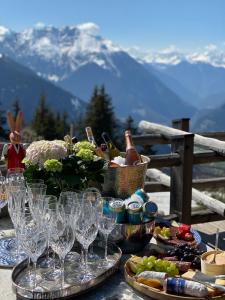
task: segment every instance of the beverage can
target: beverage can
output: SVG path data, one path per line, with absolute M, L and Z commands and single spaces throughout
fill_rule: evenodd
M 135 201 L 130 203 L 129 204 L 127 209 L 128 219 L 129 223 L 134 225 L 141 224 L 142 218 L 142 206 L 139 202 Z
M 124 223 L 125 221 L 125 204 L 123 200 L 122 199 L 118 199 L 118 200 L 113 201 L 109 203 L 109 206 L 110 210 L 115 212 L 116 214 L 116 222 L 120 224 L 120 223 Z
M 143 211 L 143 215 L 146 217 L 150 217 L 150 218 L 155 216 L 156 215 L 158 211 L 158 207 L 157 204 L 151 201 L 147 201 L 149 202 L 144 203 L 142 207 Z

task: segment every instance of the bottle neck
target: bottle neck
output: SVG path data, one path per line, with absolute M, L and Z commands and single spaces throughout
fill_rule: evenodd
M 134 149 L 134 146 L 131 135 L 130 134 L 126 134 L 125 137 L 126 145 L 126 149 Z
M 102 136 L 103 139 L 109 150 L 110 149 L 116 149 L 116 146 L 115 146 L 110 138 L 107 133 L 103 133 Z
M 86 127 L 86 131 L 87 137 L 89 142 L 94 145 L 97 146 L 97 144 L 94 138 L 91 127 Z

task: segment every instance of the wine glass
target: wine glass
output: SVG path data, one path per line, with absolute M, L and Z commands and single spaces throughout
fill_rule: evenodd
M 30 209 L 34 216 L 35 218 L 35 215 L 40 215 L 40 211 L 44 212 L 43 202 L 40 201 L 44 198 L 45 194 L 46 196 L 47 185 L 39 183 L 35 184 L 32 184 L 28 185 L 27 191 L 28 197 L 28 201 Z
M 71 191 L 62 191 L 59 198 L 59 205 L 61 205 L 66 213 L 68 214 L 72 214 L 73 216 L 73 224 L 74 236 L 75 234 L 75 229 L 74 227 L 76 223 L 76 219 L 78 215 L 78 213 L 80 209 L 82 199 L 80 193 L 75 192 Z M 66 255 L 66 259 L 65 260 L 70 262 L 71 263 L 76 263 L 79 261 L 80 257 L 80 256 L 77 252 L 71 251 Z
M 55 260 L 51 258 L 49 254 L 50 250 L 49 242 L 51 234 L 51 230 L 50 225 L 52 221 L 52 219 L 56 214 L 58 207 L 58 200 L 56 196 L 52 195 L 44 195 L 40 200 L 39 198 L 40 203 L 39 204 L 39 213 L 43 223 L 44 224 L 46 229 L 47 243 L 47 249 L 46 258 L 41 261 L 40 266 L 40 267 L 45 268 L 47 268 L 53 266 Z
M 101 205 L 101 200 L 100 202 L 101 196 L 100 192 L 98 189 L 90 187 L 91 188 L 87 188 L 83 193 L 83 199 L 89 200 L 91 204 L 96 210 L 97 211 L 100 209 Z M 94 254 L 93 247 L 93 243 L 90 247 L 90 250 L 88 254 L 88 258 L 89 262 L 92 261 L 94 262 L 100 258 L 95 252 Z
M 9 244 L 10 252 L 16 252 L 16 260 L 20 260 L 19 250 L 19 246 L 17 232 L 19 227 L 21 223 L 21 219 L 23 218 L 23 214 L 25 210 L 26 189 L 24 186 L 16 185 L 14 185 L 7 188 L 8 206 L 8 211 L 15 229 L 16 237 L 15 239 L 11 239 Z
M 65 258 L 67 254 L 71 249 L 74 243 L 75 239 L 72 220 L 72 214 L 70 214 L 66 213 L 62 207 L 59 207 L 56 215 L 54 220 L 52 220 L 51 234 L 50 243 L 51 247 L 55 253 L 57 253 L 60 259 L 61 265 L 61 286 L 63 289 L 64 283 L 64 266 Z
M 33 215 L 30 213 L 26 213 L 26 214 L 23 225 L 21 227 L 20 236 L 20 240 L 23 248 L 26 253 L 30 258 L 33 263 L 34 267 L 33 289 L 34 290 L 35 290 L 37 283 L 37 261 L 38 259 L 44 251 L 46 247 L 47 243 L 46 229 L 44 228 L 43 224 L 33 219 Z M 32 278 L 31 281 L 32 283 Z
M 7 204 L 7 192 L 6 194 L 7 185 L 6 180 L 4 176 L 0 176 L 0 211 L 1 213 L 1 209 Z
M 84 250 L 85 255 L 84 256 L 84 274 L 81 274 L 80 278 L 82 281 L 86 281 L 92 278 L 93 277 L 93 273 L 91 273 L 88 269 L 87 265 L 88 259 L 88 249 L 90 245 L 95 239 L 97 235 L 98 231 L 98 218 L 96 210 L 90 203 L 84 200 L 81 210 L 77 219 L 76 226 L 76 237 L 78 242 L 80 243 Z
M 104 209 L 103 207 L 102 212 L 99 211 L 98 217 L 99 219 L 99 230 L 103 235 L 105 239 L 105 253 L 103 262 L 100 265 L 100 267 L 110 267 L 112 263 L 108 258 L 107 256 L 108 248 L 108 237 L 110 233 L 111 233 L 115 226 L 116 220 L 116 213 L 113 211 L 109 209 L 107 210 L 107 214 L 105 214 Z M 109 205 L 114 201 L 112 197 L 110 201 L 108 197 L 105 200 L 103 196 L 102 198 L 102 202 L 104 206 L 105 201 L 109 201 Z
M 25 185 L 25 180 L 23 175 L 24 169 L 22 168 L 9 168 L 7 171 L 6 178 L 7 182 L 18 181 L 24 182 Z

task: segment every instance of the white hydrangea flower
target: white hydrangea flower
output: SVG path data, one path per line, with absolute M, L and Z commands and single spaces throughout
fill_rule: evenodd
M 26 153 L 25 162 L 28 161 L 30 165 L 39 165 L 39 167 L 43 167 L 45 161 L 51 159 L 55 159 L 59 160 L 64 158 L 67 156 L 67 152 L 66 143 L 58 140 L 52 141 L 40 140 L 42 141 L 36 141 L 34 142 L 27 148 Z

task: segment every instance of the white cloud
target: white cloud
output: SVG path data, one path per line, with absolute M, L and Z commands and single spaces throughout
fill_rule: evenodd
M 79 30 L 84 31 L 88 33 L 95 34 L 98 32 L 99 28 L 100 27 L 96 24 L 91 22 L 86 22 L 88 23 L 83 23 L 76 26 Z

